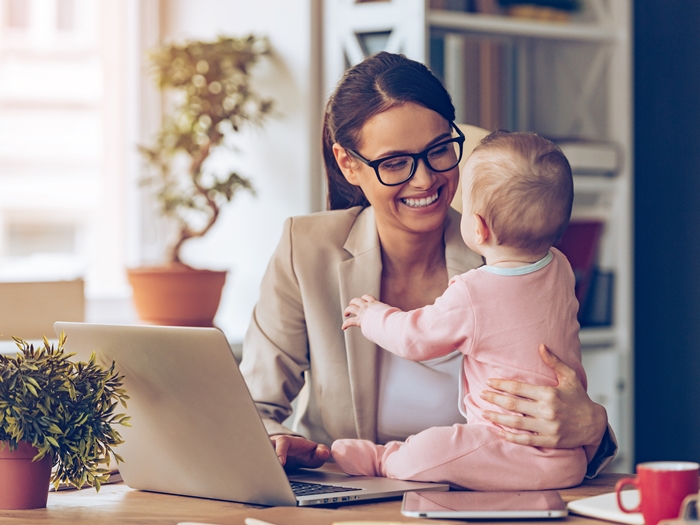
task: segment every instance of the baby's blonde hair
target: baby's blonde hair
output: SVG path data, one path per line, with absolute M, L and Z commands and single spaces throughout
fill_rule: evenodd
M 483 218 L 494 236 L 498 244 L 537 253 L 546 250 L 559 240 L 569 222 L 573 201 L 573 179 L 569 162 L 556 144 L 534 133 L 497 131 L 484 138 L 472 153 L 473 168 L 470 188 L 464 188 L 470 192 L 472 209 L 463 213 L 477 213 Z

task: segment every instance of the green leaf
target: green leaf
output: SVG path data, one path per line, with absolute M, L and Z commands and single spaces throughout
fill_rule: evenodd
M 36 389 L 32 384 L 27 382 L 24 386 L 36 397 L 38 396 L 37 390 Z

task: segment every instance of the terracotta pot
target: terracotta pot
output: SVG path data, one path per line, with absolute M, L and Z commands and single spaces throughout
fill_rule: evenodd
M 36 462 L 32 462 L 32 458 L 38 453 L 37 449 L 27 442 L 19 442 L 17 450 L 10 452 L 8 444 L 4 443 L 4 447 L 0 452 L 0 509 L 7 510 L 41 508 L 46 508 L 52 467 L 52 459 L 49 455 Z
M 136 268 L 127 270 L 129 281 L 133 290 L 133 299 L 139 317 L 145 322 L 153 324 L 180 326 L 213 326 L 213 320 L 219 305 L 223 286 L 225 282 L 227 272 L 196 269 L 183 265 L 174 265 L 170 266 Z

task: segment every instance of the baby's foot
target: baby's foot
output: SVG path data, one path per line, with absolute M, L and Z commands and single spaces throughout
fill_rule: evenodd
M 384 447 L 375 444 L 370 441 L 355 439 L 341 439 L 334 442 L 331 448 L 331 456 L 341 469 L 346 473 L 351 475 L 372 476 L 383 476 L 378 467 L 378 459 L 381 455 Z

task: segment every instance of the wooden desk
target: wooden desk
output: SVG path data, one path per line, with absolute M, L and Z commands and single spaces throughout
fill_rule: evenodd
M 400 500 L 339 506 L 335 508 L 299 508 L 283 507 L 269 508 L 226 502 L 145 492 L 133 490 L 121 484 L 103 486 L 98 494 L 93 488 L 76 491 L 64 491 L 50 494 L 46 509 L 18 511 L 0 511 L 0 524 L 45 524 L 68 525 L 78 524 L 121 525 L 172 525 L 185 521 L 196 521 L 224 525 L 243 525 L 245 517 L 253 517 L 279 525 L 329 525 L 335 522 L 357 520 L 372 520 L 395 521 L 419 525 L 425 523 L 432 525 L 447 523 L 434 520 L 421 520 L 405 517 L 400 514 Z M 564 500 L 568 501 L 613 491 L 615 482 L 623 475 L 615 474 L 604 474 L 593 480 L 587 480 L 579 487 L 560 491 Z M 566 523 L 568 525 L 593 525 L 604 522 L 571 515 L 565 521 L 527 521 L 527 525 Z M 507 525 L 517 525 L 519 522 L 509 521 Z M 452 524 L 460 522 L 451 519 Z

